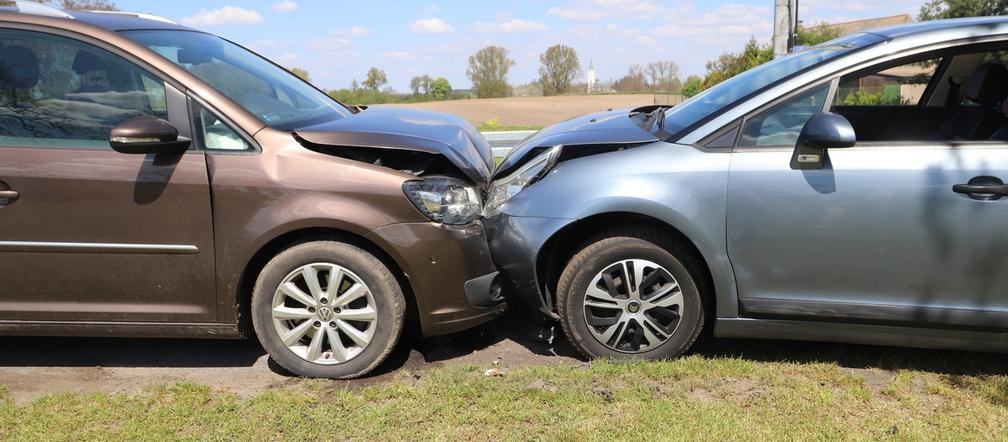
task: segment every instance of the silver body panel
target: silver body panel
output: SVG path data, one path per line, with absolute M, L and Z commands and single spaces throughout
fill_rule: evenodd
M 829 150 L 830 166 L 820 171 L 794 171 L 788 166 L 794 148 L 706 149 L 698 143 L 785 96 L 883 62 L 958 45 L 1008 41 L 1008 20 L 1001 17 L 927 23 L 875 31 L 891 40 L 824 63 L 735 104 L 672 143 L 660 141 L 623 150 L 571 159 L 558 164 L 545 178 L 526 188 L 501 207 L 502 213 L 486 220 L 494 258 L 520 297 L 533 300 L 543 312 L 555 317 L 551 292 L 541 272 L 551 241 L 577 222 L 600 214 L 632 214 L 647 217 L 683 234 L 696 247 L 710 271 L 716 303 L 717 335 L 737 337 L 783 338 L 1003 350 L 1008 317 L 1008 200 L 980 201 L 952 192 L 952 186 L 985 175 L 1008 179 L 1008 143 L 978 142 L 859 143 L 854 148 Z

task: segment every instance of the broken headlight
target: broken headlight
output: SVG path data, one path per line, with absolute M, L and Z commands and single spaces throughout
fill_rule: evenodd
M 459 179 L 447 177 L 434 176 L 418 180 L 408 181 L 403 184 L 403 190 L 412 203 L 425 215 L 435 222 L 454 225 L 467 224 L 477 219 L 481 212 L 481 203 L 476 188 Z
M 500 213 L 501 206 L 525 188 L 542 178 L 556 165 L 563 148 L 560 144 L 551 148 L 530 160 L 515 172 L 508 176 L 495 181 L 491 185 L 487 197 L 484 213 L 484 217 L 491 217 Z

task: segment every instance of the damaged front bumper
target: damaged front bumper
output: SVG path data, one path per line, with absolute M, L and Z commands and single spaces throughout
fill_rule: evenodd
M 552 319 L 557 319 L 553 295 L 547 292 L 537 268 L 540 254 L 547 241 L 573 220 L 562 218 L 518 217 L 502 213 L 484 220 L 493 258 L 502 273 L 505 293 L 508 298 L 513 296 L 524 305 L 535 310 Z
M 440 335 L 460 331 L 493 319 L 503 312 L 505 304 L 500 292 L 500 277 L 491 258 L 482 222 L 477 221 L 466 225 L 447 225 L 429 222 L 394 224 L 377 229 L 369 234 L 367 239 L 379 244 L 393 255 L 393 259 L 402 267 L 416 300 L 422 332 L 426 336 Z

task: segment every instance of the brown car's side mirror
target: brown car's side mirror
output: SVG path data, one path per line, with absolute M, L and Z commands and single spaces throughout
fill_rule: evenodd
M 178 135 L 178 130 L 171 123 L 159 118 L 148 116 L 143 116 L 132 119 L 122 123 L 111 130 L 110 137 L 110 146 L 119 153 L 134 154 L 180 153 L 189 148 L 192 140 Z

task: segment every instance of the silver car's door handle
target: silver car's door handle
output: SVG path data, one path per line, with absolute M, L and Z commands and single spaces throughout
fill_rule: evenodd
M 957 184 L 953 186 L 953 191 L 957 193 L 964 194 L 973 199 L 988 201 L 993 200 L 998 200 L 1004 196 L 1008 196 L 1008 185 L 1006 185 L 999 178 L 987 176 L 979 176 L 972 179 L 966 184 Z

